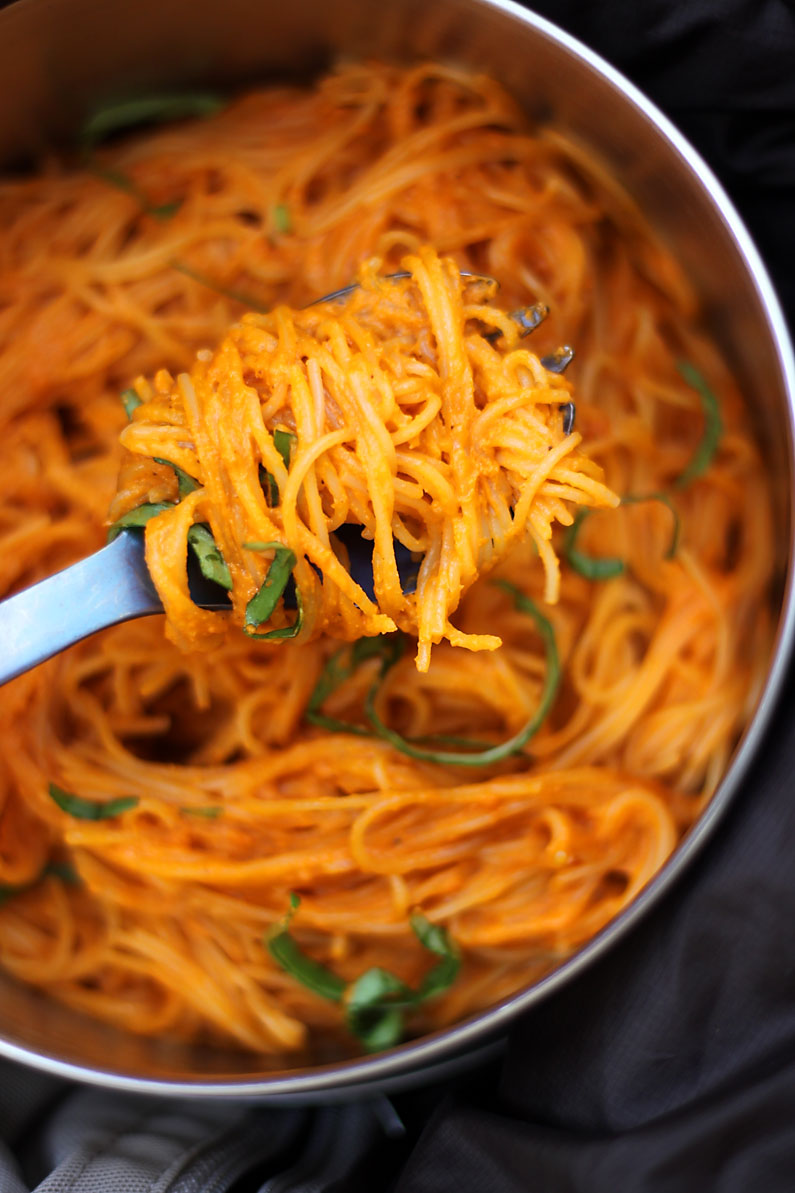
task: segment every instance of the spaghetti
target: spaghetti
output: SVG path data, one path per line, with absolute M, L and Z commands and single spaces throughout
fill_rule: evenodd
M 347 283 L 374 257 L 388 273 L 429 244 L 463 269 L 497 278 L 506 310 L 542 301 L 552 312 L 531 341 L 537 355 L 572 342 L 578 431 L 621 506 L 593 512 L 552 540 L 562 568 L 558 604 L 546 604 L 544 560 L 523 540 L 462 596 L 454 617 L 461 635 L 500 634 L 499 650 L 463 651 L 436 633 L 428 671 L 417 671 L 410 649 L 386 657 L 320 634 L 279 643 L 229 633 L 209 651 L 181 651 L 164 639 L 162 618 L 129 623 L 98 635 L 0 690 L 0 964 L 7 973 L 123 1030 L 222 1041 L 299 1062 L 392 1042 L 398 1009 L 401 1031 L 423 1033 L 481 1009 L 549 970 L 612 919 L 656 872 L 716 787 L 756 698 L 770 641 L 767 595 L 773 553 L 766 480 L 735 383 L 699 326 L 689 284 L 612 179 L 580 148 L 552 129 L 533 130 L 494 81 L 429 63 L 410 69 L 348 65 L 310 90 L 270 89 L 249 94 L 210 115 L 95 148 L 88 165 L 49 161 L 37 176 L 0 183 L 0 586 L 10 592 L 101 546 L 118 473 L 125 413 L 118 396 L 138 377 L 191 370 L 197 352 L 218 345 L 235 320 L 248 336 L 261 327 L 244 313 L 285 304 L 295 310 Z M 473 770 L 448 757 L 512 740 L 536 715 L 550 683 L 551 641 L 560 671 L 554 701 L 529 741 Z M 175 469 L 152 464 L 149 497 L 175 502 Z M 375 969 L 388 973 L 374 1002 L 363 1001 L 361 978 Z M 148 423 L 141 406 L 123 436 L 132 444 Z M 621 565 L 605 577 L 582 563 L 608 559 Z M 279 458 L 265 465 L 283 493 Z M 722 429 L 710 415 L 704 393 L 714 395 Z M 189 496 L 173 508 L 194 517 Z
M 370 268 L 346 300 L 314 304 L 301 313 L 279 306 L 270 316 L 248 315 L 230 330 L 214 353 L 202 352 L 190 372 L 175 380 L 163 369 L 151 385 L 141 378 L 131 392 L 139 401 L 121 441 L 130 453 L 114 505 L 118 526 L 146 520 L 147 565 L 166 610 L 168 634 L 185 649 L 210 649 L 224 640 L 230 617 L 201 611 L 191 599 L 185 562 L 192 533 L 207 522 L 220 555 L 213 572 L 232 593 L 232 621 L 258 637 L 310 639 L 320 634 L 351 641 L 400 629 L 418 639 L 417 667 L 428 671 L 431 644 L 444 640 L 474 650 L 499 648 L 497 635 L 463 634 L 449 622 L 464 592 L 528 535 L 545 565 L 545 600 L 558 600 L 559 566 L 551 544 L 553 520 L 571 526 L 570 503 L 612 507 L 618 500 L 598 479 L 598 471 L 576 448 L 581 436 L 563 430 L 562 402 L 569 397 L 569 385 L 520 343 L 520 323 L 471 292 L 495 287 L 461 277 L 454 264 L 425 247 L 402 262 L 409 276 L 383 280 Z M 334 531 L 353 521 L 373 543 L 373 600 L 351 576 Z M 416 593 L 403 593 L 393 536 L 418 557 Z M 300 616 L 266 629 L 292 571 Z

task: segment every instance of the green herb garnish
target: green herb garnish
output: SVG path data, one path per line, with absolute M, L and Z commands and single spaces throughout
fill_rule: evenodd
M 601 581 L 613 578 L 624 573 L 626 569 L 625 561 L 617 557 L 592 557 L 579 550 L 576 545 L 580 531 L 584 522 L 594 511 L 587 509 L 581 509 L 568 529 L 564 539 L 564 555 L 570 567 L 585 578 L 592 581 Z M 678 513 L 669 496 L 662 491 L 649 494 L 626 494 L 620 500 L 620 505 L 638 504 L 654 501 L 664 504 L 671 513 L 673 520 L 673 529 L 670 544 L 663 558 L 672 559 L 676 554 L 678 547 L 681 527 Z
M 164 458 L 153 457 L 154 462 L 161 465 L 171 468 L 177 477 L 179 498 L 182 499 L 194 491 L 201 487 L 198 481 L 172 462 Z
M 619 558 L 612 557 L 596 558 L 586 555 L 577 548 L 576 544 L 582 526 L 591 511 L 586 509 L 581 509 L 577 513 L 565 536 L 563 546 L 564 556 L 572 569 L 589 580 L 604 580 L 616 577 L 625 571 L 625 563 Z
M 144 503 L 127 512 L 114 522 L 107 531 L 107 543 L 113 542 L 124 529 L 144 527 L 150 519 L 167 510 L 174 508 L 174 503 L 162 502 L 160 503 Z
M 27 883 L 15 885 L 0 885 L 0 908 L 15 897 L 32 890 L 47 877 L 56 877 L 66 885 L 73 886 L 80 885 L 80 878 L 73 866 L 68 863 L 51 862 L 46 865 L 35 879 Z
M 248 627 L 256 627 L 267 621 L 271 616 L 286 586 L 296 562 L 296 556 L 291 549 L 278 542 L 247 542 L 242 545 L 247 549 L 257 551 L 274 551 L 274 556 L 259 591 L 249 601 L 246 607 L 244 629 L 249 633 Z M 259 637 L 291 637 L 298 633 L 296 628 L 292 634 L 272 630 L 266 635 L 255 635 Z M 293 630 L 294 626 L 283 629 Z
M 87 169 L 103 181 L 135 199 L 145 213 L 159 220 L 168 220 L 178 212 L 182 201 L 178 199 L 155 205 L 133 179 L 120 169 L 102 164 L 94 156 L 94 151 L 101 142 L 115 134 L 129 132 L 142 125 L 165 123 L 181 119 L 208 117 L 226 105 L 222 98 L 208 92 L 187 92 L 152 95 L 104 105 L 93 113 L 84 123 L 79 138 L 85 152 Z
M 511 595 L 517 608 L 532 617 L 544 642 L 546 652 L 547 672 L 538 708 L 521 730 L 505 742 L 492 746 L 461 738 L 447 738 L 447 743 L 464 746 L 467 752 L 452 751 L 424 748 L 419 740 L 407 739 L 385 725 L 376 711 L 375 702 L 383 680 L 403 653 L 405 640 L 400 633 L 359 639 L 356 643 L 337 652 L 328 660 L 309 699 L 305 716 L 309 722 L 330 731 L 380 737 L 408 756 L 443 765 L 488 766 L 495 764 L 522 750 L 543 722 L 556 696 L 560 682 L 560 667 L 554 632 L 551 624 L 532 601 L 512 585 L 504 581 L 494 581 L 496 585 Z M 364 710 L 371 729 L 330 717 L 320 711 L 327 698 L 366 660 L 373 657 L 380 658 L 381 664 L 365 699 Z
M 717 398 L 698 369 L 690 362 L 683 360 L 677 362 L 677 369 L 687 384 L 697 391 L 701 400 L 705 423 L 701 439 L 690 461 L 682 473 L 674 482 L 675 487 L 682 489 L 704 474 L 715 457 L 723 431 L 723 425 L 719 403 Z
M 281 234 L 289 234 L 292 230 L 292 221 L 290 211 L 287 205 L 283 203 L 277 203 L 273 209 L 273 223 L 277 232 Z
M 180 811 L 184 814 L 209 819 L 215 819 L 222 815 L 224 810 L 222 806 L 204 805 L 198 805 L 194 806 L 186 805 L 181 807 Z
M 81 880 L 77 871 L 73 865 L 67 862 L 50 862 L 44 869 L 40 877 L 56 877 L 67 886 L 77 886 L 81 885 Z
M 222 285 L 203 272 L 194 268 L 179 260 L 175 260 L 170 263 L 173 268 L 195 282 L 229 299 L 246 307 L 250 310 L 262 313 L 267 313 L 267 308 L 246 293 L 233 288 Z
M 92 148 L 109 137 L 122 132 L 128 132 L 142 125 L 161 124 L 188 118 L 204 118 L 213 115 L 226 106 L 226 101 L 216 94 L 202 91 L 178 93 L 162 93 L 106 104 L 96 110 L 84 123 L 80 133 L 80 143 L 87 148 Z
M 231 575 L 221 552 L 217 546 L 209 526 L 203 523 L 199 523 L 191 526 L 188 532 L 187 540 L 198 562 L 202 575 L 207 579 L 219 585 L 230 592 L 233 586 Z
M 546 674 L 539 704 L 535 712 L 517 733 L 501 744 L 484 749 L 467 752 L 442 751 L 422 748 L 386 726 L 377 713 L 375 705 L 379 682 L 372 685 L 365 699 L 365 712 L 377 735 L 390 743 L 401 752 L 411 757 L 443 765 L 466 766 L 489 766 L 500 762 L 521 751 L 543 723 L 556 697 L 560 683 L 560 665 L 553 626 L 532 600 L 507 581 L 495 580 L 494 584 L 512 596 L 516 608 L 531 617 L 544 643 L 546 656 Z
M 295 434 L 282 429 L 276 429 L 273 433 L 273 439 L 274 445 L 281 456 L 286 469 L 289 470 L 293 445 L 297 438 Z M 279 505 L 280 497 L 279 489 L 275 479 L 270 472 L 260 465 L 260 481 L 266 491 L 270 508 L 275 508 Z
M 62 811 L 78 819 L 97 821 L 111 819 L 137 806 L 140 798 L 136 796 L 123 797 L 108 801 L 96 801 L 87 799 L 65 791 L 53 783 L 49 783 L 49 795 Z
M 123 171 L 101 165 L 91 156 L 87 164 L 89 172 L 104 182 L 128 195 L 137 201 L 143 212 L 159 220 L 166 220 L 172 218 L 177 212 L 182 204 L 180 200 L 169 201 L 162 204 L 153 204 L 143 190 L 127 175 Z
M 378 658 L 381 662 L 376 681 L 377 686 L 405 651 L 405 639 L 401 633 L 359 639 L 349 647 L 343 647 L 329 658 L 318 679 L 308 701 L 305 716 L 310 723 L 333 732 L 344 732 L 362 736 L 373 736 L 373 730 L 330 717 L 320 711 L 327 698 L 358 669 L 361 664 L 371 658 Z
M 292 894 L 290 911 L 266 942 L 270 955 L 288 974 L 314 993 L 331 1001 L 344 1004 L 347 1027 L 370 1053 L 397 1045 L 403 1037 L 405 1014 L 427 1000 L 443 993 L 456 979 L 460 966 L 459 951 L 445 929 L 431 923 L 423 914 L 415 913 L 410 920 L 411 928 L 422 946 L 440 958 L 415 990 L 389 971 L 376 966 L 348 984 L 325 966 L 306 955 L 290 934 L 291 920 L 299 904 L 298 896 Z
M 133 388 L 123 390 L 120 396 L 121 401 L 128 419 L 131 419 L 134 410 L 143 404 L 142 400 Z

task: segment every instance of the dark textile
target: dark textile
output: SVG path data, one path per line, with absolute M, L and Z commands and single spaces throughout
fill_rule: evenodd
M 482 1193 L 532 1190 L 541 1193 L 791 1193 L 795 1188 L 795 843 L 793 676 L 751 780 L 698 864 L 630 937 L 567 990 L 524 1019 L 513 1031 L 503 1060 L 448 1087 L 421 1091 L 345 1109 L 296 1111 L 158 1102 L 78 1089 L 0 1064 L 0 1193 L 24 1193 L 28 1190 L 204 1190 L 283 1193 Z M 795 324 L 795 3 L 773 0 L 547 0 L 538 9 L 603 54 L 654 98 L 699 148 L 722 179 L 751 228 Z

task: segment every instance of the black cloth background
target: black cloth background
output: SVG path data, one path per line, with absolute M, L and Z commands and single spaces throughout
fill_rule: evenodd
M 519 1022 L 511 1033 L 504 1059 L 445 1087 L 415 1091 L 392 1099 L 405 1129 L 376 1106 L 383 1129 L 376 1128 L 371 1113 L 317 1111 L 289 1121 L 293 1111 L 262 1111 L 262 1132 L 289 1128 L 288 1171 L 254 1155 L 233 1182 L 236 1193 L 276 1188 L 321 1193 L 520 1193 L 746 1193 L 795 1191 L 795 901 L 795 723 L 792 716 L 795 676 L 792 668 L 785 696 L 749 781 L 707 849 L 667 898 L 621 945 L 565 990 Z M 713 165 L 752 230 L 795 326 L 795 6 L 783 0 L 545 0 L 537 9 L 601 53 L 657 101 Z M 37 1143 L 51 1117 L 85 1094 L 59 1085 L 39 1091 L 42 1078 L 15 1069 L 15 1105 L 33 1107 L 6 1136 L 28 1187 L 48 1176 Z M 110 1116 L 131 1101 L 108 1093 L 101 1098 Z M 316 1155 L 310 1171 L 300 1156 Z M 163 1102 L 163 1118 L 176 1109 Z

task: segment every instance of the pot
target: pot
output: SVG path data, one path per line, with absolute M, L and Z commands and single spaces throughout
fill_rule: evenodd
M 744 782 L 780 691 L 795 634 L 795 604 L 792 591 L 795 370 L 785 324 L 768 276 L 739 217 L 708 167 L 659 111 L 636 88 L 584 46 L 539 17 L 506 0 L 392 0 L 376 12 L 369 0 L 291 0 L 168 0 L 20 0 L 0 12 L 0 161 L 12 166 L 30 160 L 55 140 L 66 138 L 97 103 L 131 93 L 205 85 L 240 88 L 244 83 L 315 75 L 340 56 L 405 61 L 434 57 L 487 72 L 500 80 L 534 118 L 551 119 L 597 154 L 635 199 L 682 264 L 701 297 L 707 325 L 732 365 L 753 411 L 772 482 L 777 545 L 776 632 L 765 688 L 718 792 L 664 868 L 620 917 L 553 973 L 488 1010 L 446 1030 L 375 1056 L 307 1069 L 280 1071 L 265 1069 L 262 1057 L 130 1037 L 88 1020 L 7 979 L 0 979 L 0 1054 L 63 1076 L 134 1091 L 197 1096 L 239 1096 L 304 1101 L 352 1097 L 442 1077 L 492 1051 L 515 1018 L 571 981 L 639 921 L 694 860 Z

